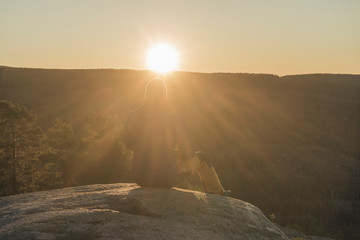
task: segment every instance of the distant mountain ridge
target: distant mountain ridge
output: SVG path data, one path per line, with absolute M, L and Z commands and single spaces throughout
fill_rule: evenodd
M 316 235 L 326 235 L 342 239 L 345 232 L 356 232 L 360 224 L 360 75 L 344 74 L 314 74 L 282 76 L 267 74 L 174 72 L 164 77 L 169 91 L 168 101 L 172 109 L 183 116 L 193 134 L 194 143 L 211 157 L 225 186 L 231 189 L 234 197 L 250 202 L 261 208 L 266 215 L 275 214 L 277 224 L 301 226 L 303 231 Z M 10 100 L 26 106 L 37 114 L 40 125 L 46 128 L 52 125 L 55 118 L 72 123 L 74 130 L 81 127 L 88 115 L 95 112 L 107 115 L 114 115 L 122 125 L 130 111 L 144 103 L 144 87 L 148 80 L 156 75 L 149 71 L 104 69 L 76 70 L 37 69 L 0 67 L 0 99 Z
M 284 128 L 274 122 L 281 120 L 283 125 L 291 125 L 291 121 L 301 121 L 302 127 L 307 124 L 305 131 L 321 130 L 320 135 L 326 132 L 336 138 L 345 134 L 350 142 L 360 142 L 360 135 L 355 133 L 360 131 L 360 75 L 342 74 L 314 74 L 285 76 L 281 77 L 269 74 L 229 73 L 205 73 L 175 72 L 165 77 L 168 85 L 170 106 L 185 116 L 201 108 L 199 115 L 203 115 L 204 108 L 214 108 L 215 113 L 227 115 L 226 120 L 233 119 L 230 126 L 237 125 L 239 119 L 245 115 L 260 118 L 261 122 L 268 117 L 266 124 L 277 124 L 276 128 Z M 155 75 L 148 71 L 102 69 L 86 70 L 65 70 L 0 67 L 0 99 L 6 99 L 26 105 L 38 115 L 40 122 L 46 126 L 56 118 L 81 124 L 81 119 L 91 112 L 101 112 L 107 114 L 118 114 L 121 119 L 125 119 L 128 113 L 143 103 L 144 86 L 149 79 Z M 351 155 L 360 156 L 360 150 L 352 149 Z M 194 105 L 197 109 L 186 109 L 185 105 Z M 321 136 L 328 140 L 330 136 Z M 293 130 L 299 126 L 291 126 Z M 248 125 L 248 121 L 242 124 Z

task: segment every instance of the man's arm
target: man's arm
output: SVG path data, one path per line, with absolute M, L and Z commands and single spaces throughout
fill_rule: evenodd
M 138 130 L 136 126 L 137 117 L 137 110 L 133 111 L 133 113 L 132 111 L 125 122 L 123 132 L 123 139 L 126 146 L 128 148 L 133 150 L 135 146 L 136 138 L 137 133 L 136 135 L 137 130 Z
M 182 159 L 188 159 L 194 156 L 194 148 L 191 136 L 188 128 L 184 120 L 184 119 L 179 116 L 178 116 L 176 120 L 176 133 L 179 150 L 180 150 Z

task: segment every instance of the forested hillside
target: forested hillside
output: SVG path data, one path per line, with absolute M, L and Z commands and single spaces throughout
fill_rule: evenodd
M 169 106 L 184 117 L 193 135 L 194 142 L 199 150 L 205 151 L 211 158 L 225 187 L 232 190 L 233 197 L 248 201 L 260 207 L 275 222 L 297 228 L 311 234 L 327 235 L 341 239 L 360 238 L 360 144 L 360 75 L 311 74 L 279 77 L 274 75 L 259 74 L 203 73 L 175 72 L 164 77 L 168 87 Z M 0 67 L 0 101 L 1 124 L 0 149 L 0 164 L 1 172 L 0 195 L 14 194 L 13 173 L 17 173 L 17 193 L 83 184 L 131 181 L 130 168 L 131 153 L 124 147 L 121 137 L 122 125 L 130 111 L 143 103 L 144 87 L 153 74 L 147 71 L 121 70 L 55 70 Z M 182 186 L 197 188 L 202 187 L 196 176 L 183 176 Z M 14 145 L 19 155 L 15 158 L 13 154 Z M 13 137 L 17 130 L 18 135 L 16 142 Z

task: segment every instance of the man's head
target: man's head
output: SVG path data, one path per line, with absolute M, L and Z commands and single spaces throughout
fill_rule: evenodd
M 152 78 L 147 84 L 145 90 L 145 97 L 147 104 L 156 104 L 156 105 L 165 103 L 166 102 L 167 94 L 167 89 L 166 85 L 162 79 L 160 78 Z

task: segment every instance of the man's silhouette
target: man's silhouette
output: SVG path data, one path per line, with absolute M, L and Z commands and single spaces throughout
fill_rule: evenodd
M 202 153 L 195 153 L 191 143 L 188 130 L 182 118 L 169 110 L 166 104 L 167 92 L 167 88 L 162 79 L 158 78 L 151 79 L 146 87 L 145 92 L 146 101 L 145 105 L 132 112 L 125 123 L 124 134 L 124 140 L 127 147 L 133 150 L 133 176 L 138 184 L 143 187 L 171 187 L 176 185 L 179 172 L 198 171 L 201 179 L 207 192 L 219 194 L 223 194 L 224 190 L 218 178 L 214 169 L 209 162 L 205 160 Z

